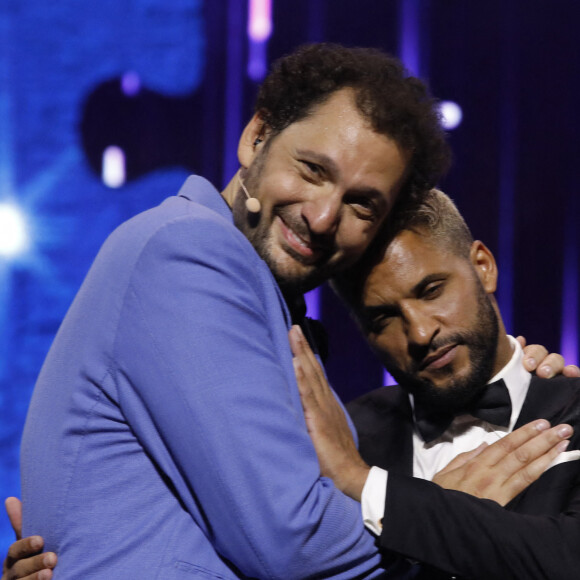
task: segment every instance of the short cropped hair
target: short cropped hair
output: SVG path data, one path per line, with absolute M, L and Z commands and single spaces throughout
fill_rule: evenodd
M 400 193 L 402 197 L 413 196 L 434 186 L 449 167 L 451 156 L 442 126 L 437 102 L 431 97 L 424 83 L 418 79 L 408 75 L 399 60 L 376 49 L 364 48 L 349 48 L 338 44 L 322 43 L 301 46 L 297 51 L 276 61 L 260 89 L 255 108 L 274 137 L 290 125 L 307 117 L 315 106 L 323 103 L 335 92 L 344 88 L 354 88 L 356 103 L 359 111 L 377 133 L 385 135 L 394 140 L 410 157 L 409 171 Z
M 374 267 L 382 262 L 390 243 L 403 231 L 410 231 L 427 238 L 440 248 L 465 259 L 469 259 L 473 237 L 470 230 L 455 204 L 446 194 L 437 189 L 431 189 L 416 199 L 406 199 L 397 204 L 389 216 L 382 230 L 359 262 L 332 280 L 332 286 L 348 305 L 356 310 L 359 303 L 366 278 Z

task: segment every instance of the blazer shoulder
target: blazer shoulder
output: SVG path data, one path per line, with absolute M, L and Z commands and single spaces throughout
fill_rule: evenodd
M 389 412 L 401 406 L 408 399 L 406 394 L 401 387 L 397 385 L 387 386 L 375 389 L 353 400 L 346 405 L 350 413 L 357 413 L 366 409 L 381 412 Z
M 528 391 L 516 428 L 536 418 L 545 418 L 553 424 L 565 422 L 575 426 L 580 425 L 580 378 L 571 378 L 560 375 L 547 380 L 533 375 Z

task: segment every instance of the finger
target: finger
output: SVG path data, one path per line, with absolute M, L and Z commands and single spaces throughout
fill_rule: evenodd
M 438 473 L 438 475 L 442 475 L 449 472 L 461 467 L 479 455 L 488 445 L 488 444 L 484 442 L 474 449 L 470 451 L 461 453 L 454 458 L 442 469 Z
M 299 326 L 293 326 L 289 334 L 292 349 L 295 359 L 299 362 L 304 375 L 302 380 L 312 389 L 317 396 L 327 396 L 328 387 L 325 375 L 318 360 L 312 351 L 308 342 L 304 336 Z
M 49 580 L 52 576 L 52 569 L 57 565 L 57 555 L 51 552 L 47 552 L 15 562 L 6 561 L 9 566 L 4 576 L 7 580 L 14 580 L 18 579 L 27 580 Z
M 562 373 L 564 368 L 564 358 L 559 354 L 552 353 L 547 356 L 539 365 L 537 371 L 536 369 L 536 374 L 542 378 L 551 378 L 556 375 Z
M 298 326 L 297 331 L 298 335 L 303 358 L 308 364 L 306 373 L 308 373 L 311 368 L 313 372 L 318 378 L 325 380 L 325 376 L 322 370 L 321 364 L 320 364 L 311 347 L 309 342 L 305 337 L 301 328 Z
M 575 365 L 568 365 L 564 367 L 563 371 L 563 375 L 567 377 L 580 377 L 580 367 L 579 367 Z
M 481 452 L 478 463 L 490 467 L 496 465 L 507 457 L 511 453 L 550 428 L 549 422 L 543 419 L 539 419 L 531 422 L 510 433 L 501 439 L 489 446 Z
M 538 364 L 542 363 L 548 354 L 548 352 L 546 348 L 540 345 L 529 345 L 524 348 L 524 366 L 529 372 L 535 371 L 538 366 Z
M 18 540 L 22 537 L 22 505 L 19 499 L 15 497 L 8 497 L 5 501 L 5 508 L 9 518 L 12 527 Z
M 289 331 L 289 341 L 292 353 L 295 357 L 300 355 L 303 349 L 300 340 L 301 336 L 301 332 L 299 326 L 293 325 Z
M 536 464 L 537 469 L 543 462 L 545 468 L 560 451 L 553 449 L 572 435 L 573 431 L 571 425 L 562 424 L 547 430 L 519 446 L 503 458 L 500 462 L 502 470 L 507 478 L 511 477 L 522 469 L 527 469 L 531 474 L 531 464 L 538 459 L 547 454 L 545 458 Z M 543 471 L 542 469 L 533 480 L 537 479 Z
M 41 551 L 44 545 L 43 538 L 39 536 L 31 536 L 16 541 L 10 546 L 7 555 L 7 560 L 14 561 L 29 557 Z
M 315 371 L 317 366 L 319 366 L 317 361 L 308 342 L 303 335 L 302 329 L 299 326 L 293 325 L 289 332 L 290 345 L 294 357 L 299 359 L 303 367 L 307 377 Z
M 526 345 L 526 341 L 525 337 L 524 337 L 520 335 L 516 339 L 520 344 L 522 347 L 523 349 Z
M 513 492 L 518 493 L 527 487 L 541 476 L 560 453 L 564 452 L 570 443 L 568 440 L 563 440 L 535 460 L 519 469 L 508 481 L 507 485 L 511 486 Z

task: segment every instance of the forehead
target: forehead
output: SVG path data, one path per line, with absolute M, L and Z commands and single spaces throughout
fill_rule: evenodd
M 338 177 L 345 181 L 345 185 L 354 186 L 358 181 L 371 180 L 376 188 L 391 190 L 394 180 L 398 181 L 403 177 L 410 155 L 401 149 L 397 142 L 386 135 L 378 133 L 373 129 L 370 123 L 360 112 L 355 101 L 356 92 L 352 89 L 346 88 L 334 93 L 324 102 L 314 107 L 306 117 L 291 124 L 280 133 L 276 139 L 281 148 L 293 157 L 300 157 L 306 153 L 313 153 L 320 156 L 321 160 L 327 159 Z
M 448 275 L 452 273 L 462 275 L 467 274 L 469 268 L 466 260 L 454 254 L 441 245 L 437 245 L 429 236 L 405 230 L 394 238 L 387 248 L 381 261 L 372 268 L 364 282 L 361 299 L 364 306 L 374 306 L 389 301 L 394 301 L 401 297 L 410 295 L 415 287 L 425 278 L 437 274 Z

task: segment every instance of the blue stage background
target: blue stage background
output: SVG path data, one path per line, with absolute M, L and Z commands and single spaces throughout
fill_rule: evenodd
M 30 242 L 27 251 L 16 257 L 0 256 L 0 497 L 19 494 L 18 454 L 21 432 L 33 384 L 56 330 L 103 240 L 120 222 L 176 192 L 187 173 L 202 173 L 220 187 L 236 168 L 236 139 L 249 117 L 262 66 L 303 42 L 326 40 L 377 47 L 401 55 L 409 68 L 429 81 L 436 96 L 458 102 L 463 110 L 463 123 L 449 134 L 455 154 L 455 166 L 441 186 L 456 200 L 476 234 L 490 246 L 500 261 L 501 281 L 498 297 L 509 329 L 564 353 L 569 361 L 578 363 L 580 206 L 578 191 L 580 64 L 577 31 L 580 21 L 580 4 L 575 0 L 525 0 L 474 2 L 454 0 L 272 0 L 272 36 L 252 43 L 247 34 L 248 2 L 244 0 L 101 0 L 90 4 L 72 1 L 4 0 L 0 5 L 0 203 L 17 203 L 26 218 Z M 382 372 L 332 293 L 325 287 L 311 299 L 311 307 L 327 326 L 331 338 L 328 371 L 339 393 L 347 400 L 383 383 Z M 106 187 L 100 176 L 102 154 L 108 145 L 121 146 L 126 156 L 126 182 L 119 188 Z M 4 513 L 0 517 L 0 553 L 4 553 L 13 536 Z

